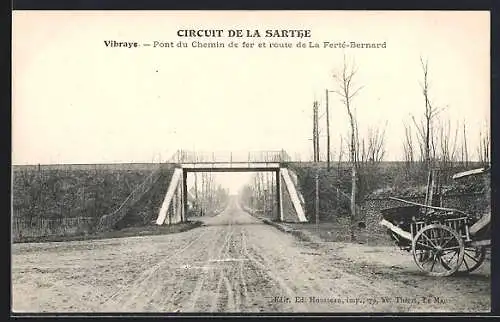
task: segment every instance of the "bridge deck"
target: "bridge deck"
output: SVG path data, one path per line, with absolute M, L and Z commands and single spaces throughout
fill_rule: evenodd
M 206 169 L 215 170 L 274 170 L 279 170 L 282 165 L 278 162 L 199 162 L 195 163 L 181 163 L 179 164 L 181 168 L 191 170 L 202 170 Z

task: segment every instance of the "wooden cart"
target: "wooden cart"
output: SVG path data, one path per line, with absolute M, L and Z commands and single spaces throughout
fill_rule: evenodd
M 477 269 L 485 260 L 487 248 L 491 246 L 490 231 L 491 218 L 489 213 L 482 215 L 477 221 L 476 217 L 456 209 L 426 205 L 392 197 L 390 198 L 410 205 L 382 210 L 382 220 L 380 224 L 388 228 L 392 239 L 403 249 L 411 252 L 415 262 L 420 269 L 432 276 L 448 276 L 458 272 L 468 273 Z M 454 178 L 483 173 L 488 170 L 483 169 L 483 171 L 474 170 L 455 175 Z

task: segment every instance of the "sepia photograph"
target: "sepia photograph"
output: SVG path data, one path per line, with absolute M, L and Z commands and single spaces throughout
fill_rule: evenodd
M 491 313 L 491 251 L 490 11 L 289 11 L 285 10 L 185 11 L 12 10 L 11 313 L 159 313 L 225 313 L 254 314 L 287 313 Z

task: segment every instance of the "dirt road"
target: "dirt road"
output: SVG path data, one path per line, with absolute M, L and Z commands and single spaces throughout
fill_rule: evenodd
M 483 268 L 470 276 L 438 278 L 425 276 L 412 264 L 410 255 L 399 252 L 396 248 L 386 249 L 353 244 L 329 243 L 306 243 L 263 223 L 245 212 L 233 201 L 221 215 L 203 219 L 205 226 L 185 232 L 169 235 L 134 237 L 87 241 L 28 244 L 15 244 L 12 251 L 13 311 L 18 312 L 265 312 L 486 312 L 490 310 L 490 276 L 489 263 L 485 263 Z

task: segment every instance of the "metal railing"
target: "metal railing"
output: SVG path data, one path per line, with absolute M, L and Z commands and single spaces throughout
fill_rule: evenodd
M 216 151 L 210 152 L 204 151 L 200 151 L 178 150 L 166 163 L 222 163 L 245 162 L 290 162 L 291 160 L 290 156 L 284 150 L 264 151 Z

